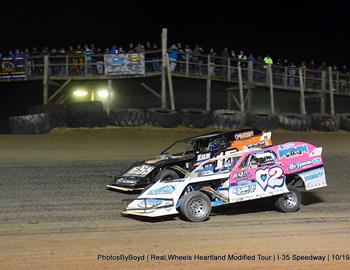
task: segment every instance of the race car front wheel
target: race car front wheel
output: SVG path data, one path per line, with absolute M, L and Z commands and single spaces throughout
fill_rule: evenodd
M 188 193 L 184 196 L 183 201 L 180 207 L 180 212 L 183 216 L 185 218 L 190 221 L 195 222 L 200 222 L 206 220 L 209 216 L 211 212 L 211 203 L 209 197 L 205 194 L 201 192 L 197 191 L 193 191 Z
M 296 187 L 292 186 L 288 186 L 288 188 L 289 192 L 281 195 L 276 199 L 275 204 L 276 208 L 281 211 L 284 212 L 293 212 L 298 211 L 300 206 L 301 200 L 301 196 L 300 192 Z

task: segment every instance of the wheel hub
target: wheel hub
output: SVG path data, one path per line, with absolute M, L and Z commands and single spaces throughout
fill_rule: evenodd
M 193 215 L 197 217 L 201 217 L 201 216 L 205 215 L 206 211 L 207 211 L 207 207 L 205 202 L 203 201 L 205 200 L 198 198 L 200 199 L 193 199 L 190 204 L 190 210 Z
M 297 198 L 296 194 L 295 194 L 291 192 L 288 193 L 283 196 L 283 202 L 284 206 L 288 208 L 292 208 L 296 206 L 297 202 Z

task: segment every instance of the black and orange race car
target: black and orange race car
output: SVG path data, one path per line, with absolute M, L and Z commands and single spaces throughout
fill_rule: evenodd
M 166 180 L 177 179 L 182 177 L 196 168 L 199 163 L 212 158 L 216 158 L 225 155 L 228 151 L 232 152 L 250 149 L 251 148 L 260 148 L 267 147 L 272 145 L 271 136 L 271 132 L 267 132 L 257 129 L 243 129 L 241 130 L 226 132 L 214 132 L 177 141 L 161 152 L 156 158 L 148 160 L 138 161 L 133 164 L 124 171 L 120 176 L 112 177 L 112 181 L 105 186 L 109 189 L 124 191 L 133 191 L 142 190 L 147 186 L 159 180 Z

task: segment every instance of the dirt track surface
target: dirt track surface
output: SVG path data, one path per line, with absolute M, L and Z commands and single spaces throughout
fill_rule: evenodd
M 350 134 L 345 132 L 331 133 L 299 133 L 276 131 L 273 135 L 274 143 L 296 140 L 307 141 L 324 147 L 325 166 L 329 187 L 303 194 L 303 204 L 299 212 L 287 214 L 277 212 L 265 201 L 258 201 L 216 209 L 208 221 L 201 223 L 189 223 L 175 217 L 153 221 L 128 218 L 120 215 L 123 206 L 122 199 L 137 196 L 105 190 L 105 186 L 109 176 L 118 172 L 134 158 L 151 157 L 173 140 L 209 131 L 185 129 L 167 130 L 140 128 L 121 129 L 71 130 L 58 130 L 44 136 L 0 136 L 1 169 L 0 176 L 0 270 L 30 269 L 219 269 L 350 269 L 350 260 L 333 260 L 332 255 L 350 253 Z M 99 254 L 104 256 L 126 254 L 145 256 L 142 261 L 109 261 L 96 259 Z M 193 260 L 152 260 L 152 255 L 172 255 L 191 255 Z M 312 255 L 326 255 L 326 262 L 293 260 L 293 254 L 305 256 Z M 193 258 L 197 255 L 226 255 L 225 261 L 206 260 L 200 261 Z M 227 260 L 227 255 L 255 255 L 255 261 Z M 265 261 L 258 260 L 258 254 L 271 255 L 271 260 Z M 290 259 L 275 261 L 278 255 L 291 255 Z

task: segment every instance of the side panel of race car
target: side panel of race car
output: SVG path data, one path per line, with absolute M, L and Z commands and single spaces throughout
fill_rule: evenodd
M 230 173 L 225 173 L 221 174 L 207 176 L 197 177 L 192 178 L 190 177 L 182 179 L 172 180 L 168 182 L 162 182 L 158 181 L 136 199 L 131 202 L 126 208 L 124 212 L 126 214 L 130 214 L 137 215 L 154 217 L 174 214 L 178 214 L 177 208 L 179 207 L 179 200 L 181 199 L 181 195 L 185 192 L 186 188 L 190 188 L 192 184 L 193 185 L 200 183 L 210 182 L 221 179 L 228 179 Z M 153 207 L 157 202 L 159 202 L 158 208 Z M 167 203 L 171 201 L 171 204 Z
M 191 187 L 210 186 L 213 184 L 217 187 L 216 191 L 228 198 L 229 203 L 244 201 L 288 193 L 287 180 L 288 176 L 299 176 L 305 184 L 306 190 L 322 187 L 327 185 L 321 156 L 322 152 L 322 148 L 317 148 L 311 144 L 299 142 L 293 142 L 261 149 L 248 150 L 238 153 L 234 153 L 202 163 L 193 173 L 185 178 L 169 181 L 157 182 L 149 189 L 128 205 L 124 213 L 128 214 L 141 215 L 153 217 L 166 215 L 177 214 L 177 210 L 181 203 L 182 195 L 191 191 Z M 213 206 L 225 203 L 218 198 L 212 201 Z M 254 168 L 252 158 L 260 160 Z M 215 168 L 219 161 L 223 164 L 219 168 Z
M 323 148 L 316 148 L 311 144 L 296 142 L 284 144 L 267 148 L 243 155 L 231 171 L 230 177 L 229 194 L 229 198 L 230 202 L 242 201 L 282 194 L 288 192 L 286 180 L 288 175 L 297 175 L 301 178 L 305 185 L 305 189 L 309 190 L 326 186 L 326 182 L 321 155 Z M 256 168 L 252 168 L 249 163 L 252 156 L 264 155 L 269 158 L 265 164 Z

